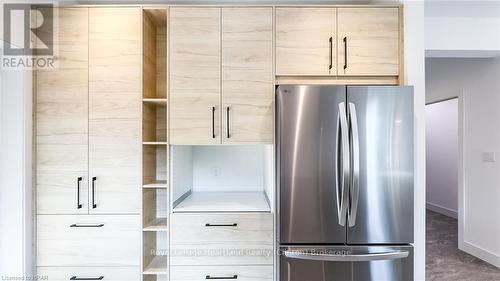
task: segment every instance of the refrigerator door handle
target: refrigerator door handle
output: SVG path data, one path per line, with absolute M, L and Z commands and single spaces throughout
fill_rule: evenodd
M 395 251 L 378 253 L 356 254 L 351 255 L 347 254 L 324 254 L 308 253 L 297 251 L 284 251 L 284 255 L 288 258 L 305 260 L 322 261 L 327 261 L 350 262 L 360 262 L 382 260 L 388 260 L 401 259 L 405 258 L 409 256 L 409 251 Z
M 357 117 L 355 104 L 349 102 L 349 106 L 350 136 L 352 149 L 351 150 L 352 155 L 351 156 L 352 164 L 351 168 L 350 189 L 350 204 L 348 214 L 348 223 L 349 227 L 355 226 L 359 197 L 359 173 L 360 169 L 359 152 L 359 137 Z
M 338 116 L 337 129 L 336 150 L 335 165 L 336 177 L 336 199 L 339 224 L 345 226 L 347 214 L 349 195 L 349 191 L 345 188 L 349 181 L 349 166 L 350 162 L 349 157 L 348 128 L 346 110 L 344 102 L 338 104 Z M 341 170 L 339 170 L 340 161 L 342 161 L 342 165 Z

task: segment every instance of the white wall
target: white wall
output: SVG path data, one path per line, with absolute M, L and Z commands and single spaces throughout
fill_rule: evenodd
M 414 85 L 414 114 L 415 118 L 414 141 L 415 146 L 414 151 L 415 156 L 414 165 L 415 169 L 414 174 L 415 183 L 414 204 L 414 276 L 416 281 L 425 280 L 425 82 L 425 67 L 424 1 L 408 0 L 404 0 L 404 30 L 405 36 L 404 40 L 405 62 L 405 85 Z
M 487 261 L 500 267 L 500 167 L 498 162 L 484 162 L 482 158 L 484 152 L 493 152 L 497 154 L 500 150 L 500 58 L 492 59 L 434 59 L 426 60 L 426 70 L 427 102 L 449 98 L 463 92 L 463 147 L 464 175 L 463 198 L 462 202 L 463 206 L 463 221 L 459 223 L 459 247 Z
M 469 57 L 473 56 L 486 57 L 496 56 L 500 55 L 500 1 L 477 1 L 479 0 L 468 1 L 458 0 L 454 1 L 446 0 L 427 0 L 425 6 L 425 44 L 427 56 L 432 57 Z
M 265 164 L 273 159 L 265 159 L 265 150 L 266 146 L 262 145 L 233 145 L 228 146 L 193 146 L 193 191 L 264 191 L 265 181 L 265 168 L 270 166 Z
M 426 198 L 427 208 L 445 215 L 457 218 L 458 214 L 458 98 L 444 101 L 427 105 L 426 108 Z
M 12 277 L 31 276 L 32 272 L 32 191 L 31 180 L 32 170 L 31 157 L 32 139 L 31 98 L 31 73 L 26 71 L 0 70 L 0 276 L 8 276 Z

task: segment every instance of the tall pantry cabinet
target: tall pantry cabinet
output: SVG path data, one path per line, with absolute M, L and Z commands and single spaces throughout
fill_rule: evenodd
M 80 278 L 98 278 L 93 280 L 140 280 L 141 248 L 141 107 L 141 10 L 137 7 L 58 8 L 58 51 L 55 58 L 56 68 L 49 70 L 36 70 L 36 81 L 36 192 L 37 232 L 36 261 L 38 275 L 50 275 L 53 280 L 84 280 Z

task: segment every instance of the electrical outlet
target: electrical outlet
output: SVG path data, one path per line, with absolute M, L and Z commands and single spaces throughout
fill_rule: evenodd
M 220 168 L 216 166 L 213 166 L 211 170 L 212 177 L 214 178 L 218 178 L 220 174 Z
M 496 162 L 496 153 L 494 152 L 483 152 L 482 155 L 482 161 L 485 162 Z

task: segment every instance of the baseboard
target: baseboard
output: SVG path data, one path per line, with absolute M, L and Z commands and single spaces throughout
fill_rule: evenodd
M 430 210 L 452 218 L 458 219 L 458 215 L 457 211 L 435 204 L 428 202 L 426 202 L 426 208 Z
M 493 253 L 480 247 L 468 242 L 460 242 L 459 240 L 459 249 L 474 256 L 478 258 L 499 268 L 500 268 L 500 256 Z

